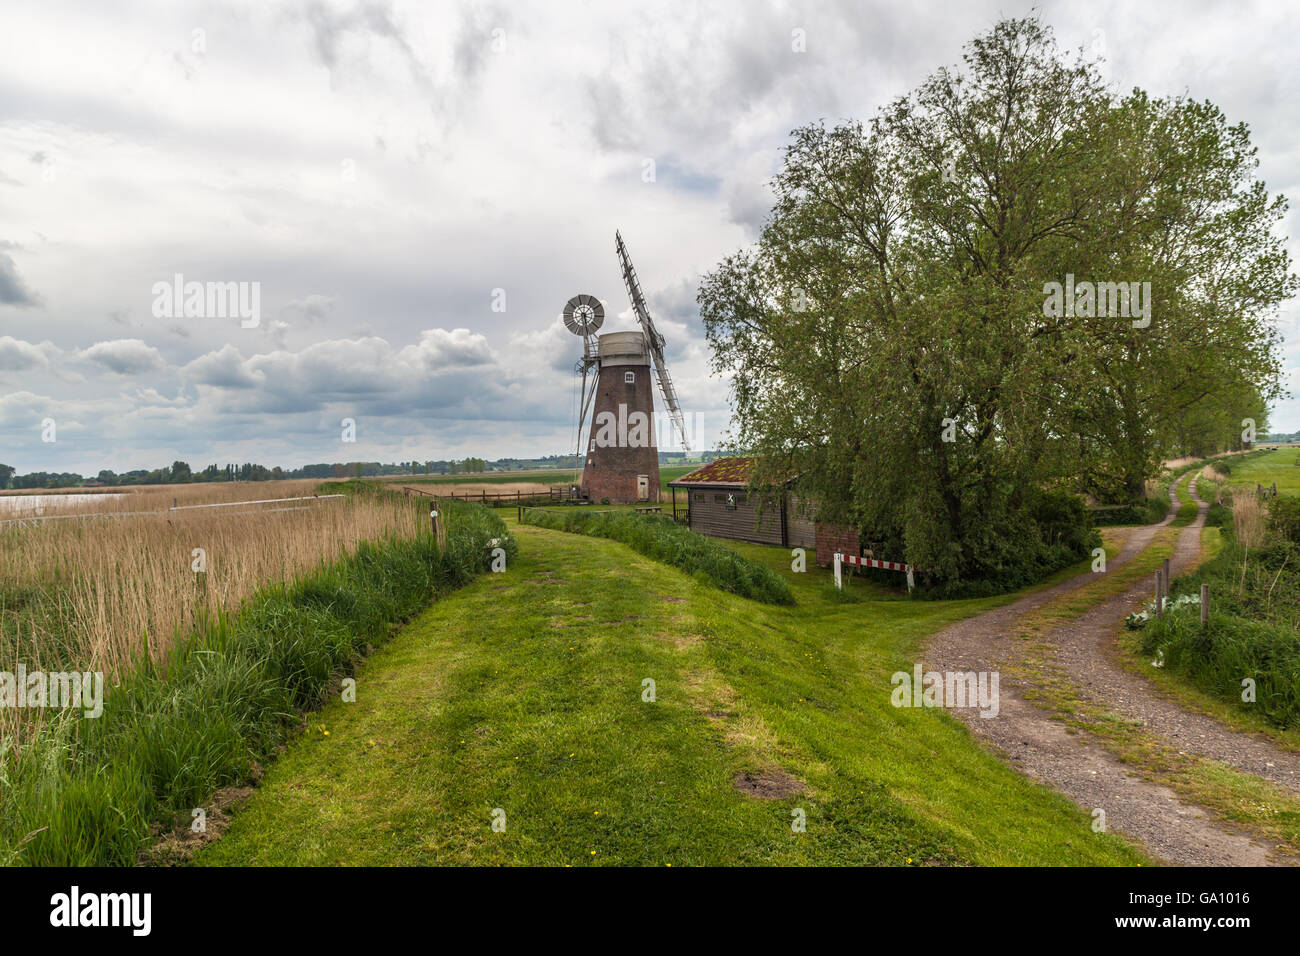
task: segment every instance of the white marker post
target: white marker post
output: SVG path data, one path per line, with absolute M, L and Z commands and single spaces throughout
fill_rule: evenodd
M 841 572 L 843 554 L 837 551 L 834 555 L 834 574 L 835 584 L 837 589 L 842 589 L 842 570 Z
M 447 535 L 445 522 L 439 522 L 439 512 L 435 507 L 430 513 L 433 531 L 439 550 L 445 552 L 447 543 L 446 540 Z

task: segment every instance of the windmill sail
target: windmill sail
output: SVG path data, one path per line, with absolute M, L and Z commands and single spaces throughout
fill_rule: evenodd
M 616 246 L 624 280 L 634 311 L 648 342 L 658 383 L 668 411 L 677 429 L 684 450 L 690 450 L 683 414 L 665 361 L 664 350 L 665 340 L 655 327 L 648 310 L 635 272 L 620 233 L 616 232 Z

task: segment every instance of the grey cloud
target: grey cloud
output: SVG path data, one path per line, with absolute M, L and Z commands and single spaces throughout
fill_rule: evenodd
M 756 238 L 760 235 L 774 204 L 774 198 L 766 183 L 739 181 L 732 184 L 727 192 L 727 211 L 730 221 L 744 227 L 751 238 Z
M 291 302 L 282 310 L 284 315 L 289 318 L 293 318 L 309 324 L 321 321 L 329 317 L 336 303 L 336 298 L 320 294 L 312 294 Z
M 330 70 L 332 82 L 344 80 L 348 71 L 359 68 L 359 61 L 346 59 L 343 47 L 350 35 L 379 38 L 390 42 L 402 58 L 413 80 L 420 86 L 429 87 L 428 74 L 394 18 L 390 3 L 368 2 L 350 10 L 338 10 L 319 0 L 313 0 L 304 6 L 303 15 L 312 31 L 315 51 L 320 60 Z
M 27 286 L 18 273 L 14 260 L 6 253 L 0 253 L 0 303 L 20 307 L 32 307 L 39 304 L 39 297 Z

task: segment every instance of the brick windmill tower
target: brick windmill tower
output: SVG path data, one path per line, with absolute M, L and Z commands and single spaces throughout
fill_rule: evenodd
M 582 486 L 588 499 L 616 503 L 659 502 L 660 485 L 657 442 L 655 431 L 653 373 L 684 446 L 688 449 L 684 420 L 664 357 L 664 339 L 654 326 L 621 236 L 616 231 L 616 246 L 623 277 L 641 331 L 595 334 L 603 323 L 604 309 L 600 302 L 590 295 L 577 295 L 565 306 L 564 321 L 571 332 L 584 338 L 584 354 L 577 367 L 584 374 L 577 432 L 581 441 L 589 408 L 592 413 L 586 442 Z

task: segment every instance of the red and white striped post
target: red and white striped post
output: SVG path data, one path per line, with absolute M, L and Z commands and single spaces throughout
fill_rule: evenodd
M 915 566 L 903 563 L 849 555 L 845 555 L 841 552 L 834 552 L 834 570 L 835 582 L 837 589 L 842 589 L 842 567 L 843 563 L 865 567 L 871 567 L 905 572 L 910 594 L 914 587 L 914 576 Z

